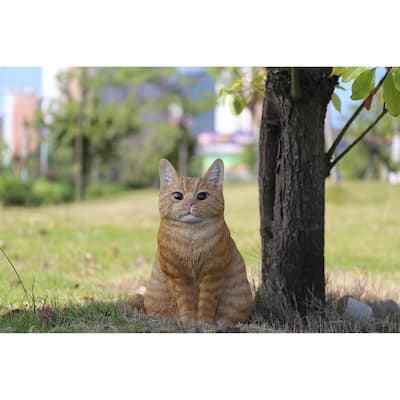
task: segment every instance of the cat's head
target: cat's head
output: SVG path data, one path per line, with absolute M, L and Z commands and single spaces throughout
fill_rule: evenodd
M 205 175 L 201 177 L 180 177 L 168 160 L 162 159 L 159 166 L 160 180 L 159 210 L 161 219 L 173 220 L 185 223 L 196 223 L 217 218 L 223 216 L 224 208 L 223 188 L 224 166 L 222 159 L 215 160 L 209 168 Z

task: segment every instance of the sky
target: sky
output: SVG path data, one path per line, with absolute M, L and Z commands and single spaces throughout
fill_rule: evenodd
M 7 90 L 12 89 L 18 89 L 20 90 L 26 88 L 32 89 L 37 95 L 41 95 L 41 67 L 0 67 L 0 117 L 4 116 L 3 115 L 3 105 L 4 95 Z

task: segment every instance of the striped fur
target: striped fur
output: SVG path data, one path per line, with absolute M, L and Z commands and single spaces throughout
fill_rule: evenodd
M 177 317 L 184 321 L 197 321 L 210 324 L 218 323 L 229 324 L 248 320 L 252 298 L 243 260 L 232 238 L 224 219 L 224 201 L 222 187 L 224 169 L 222 160 L 217 159 L 211 166 L 204 177 L 196 178 L 178 177 L 172 165 L 166 160 L 160 160 L 160 185 L 159 208 L 161 220 L 158 236 L 158 247 L 150 280 L 144 298 L 144 304 L 146 312 L 172 317 Z M 197 195 L 201 192 L 208 192 L 208 197 L 204 200 L 198 200 Z M 176 200 L 172 195 L 175 191 L 183 194 L 183 200 Z

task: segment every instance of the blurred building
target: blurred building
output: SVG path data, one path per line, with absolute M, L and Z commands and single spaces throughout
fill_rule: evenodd
M 224 133 L 216 131 L 204 131 L 198 135 L 198 152 L 202 159 L 203 171 L 204 173 L 209 165 L 217 158 L 223 159 L 227 178 L 245 179 L 249 179 L 252 177 L 248 166 L 243 161 L 242 154 L 246 145 L 255 143 L 257 139 L 255 131 L 246 130 L 246 131 L 238 130 Z
M 202 160 L 203 173 L 216 158 L 222 158 L 225 165 L 226 177 L 236 179 L 252 179 L 252 174 L 250 169 L 243 159 L 243 153 L 247 145 L 256 144 L 258 140 L 262 109 L 261 102 L 255 104 L 252 111 L 247 107 L 243 109 L 240 115 L 234 115 L 231 110 L 230 105 L 231 97 L 227 96 L 224 102 L 220 98 L 213 111 L 213 118 L 209 120 L 210 125 L 205 129 L 198 133 L 197 138 L 198 145 L 197 150 Z M 214 84 L 214 91 L 219 94 L 220 88 L 227 84 L 216 81 Z
M 10 164 L 12 160 L 19 161 L 26 159 L 28 155 L 36 150 L 38 145 L 38 134 L 34 127 L 35 112 L 39 105 L 39 98 L 30 90 L 25 90 L 21 91 L 7 91 L 4 97 L 3 127 L 2 131 L 3 137 L 6 147 L 4 154 L 4 165 Z

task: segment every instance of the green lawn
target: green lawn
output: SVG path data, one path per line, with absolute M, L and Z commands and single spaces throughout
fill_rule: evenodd
M 73 302 L 87 302 L 92 299 L 103 301 L 128 298 L 149 277 L 156 244 L 156 236 L 158 227 L 157 192 L 153 190 L 138 190 L 112 198 L 68 205 L 34 208 L 0 208 L 0 239 L 3 247 L 13 261 L 29 292 L 33 292 L 36 298 L 63 305 Z M 326 229 L 326 264 L 328 270 L 350 270 L 367 271 L 379 274 L 383 281 L 400 283 L 400 187 L 374 183 L 347 183 L 327 186 Z M 258 231 L 258 209 L 257 188 L 255 184 L 233 184 L 225 186 L 226 219 L 235 240 L 247 263 L 250 277 L 258 278 L 260 264 L 260 241 Z M 8 309 L 22 303 L 23 291 L 12 269 L 0 253 L 0 307 Z

